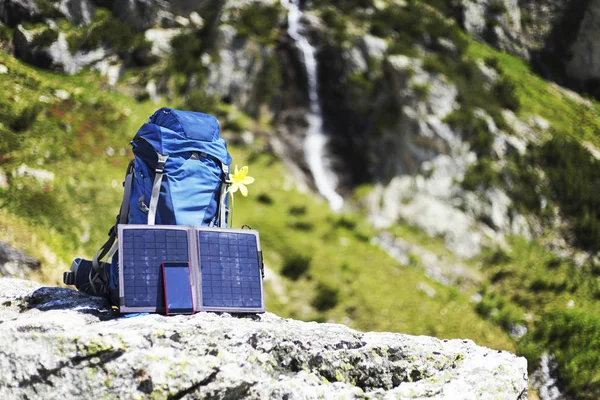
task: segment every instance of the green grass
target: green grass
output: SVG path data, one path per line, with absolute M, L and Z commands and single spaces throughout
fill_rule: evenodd
M 249 174 L 257 179 L 249 188 L 250 194 L 246 199 L 240 196 L 235 199 L 234 228 L 246 224 L 260 231 L 262 246 L 268 266 L 280 274 L 292 255 L 303 255 L 308 259 L 309 266 L 292 275 L 292 279 L 282 278 L 287 289 L 287 302 L 282 302 L 272 291 L 267 299 L 269 309 L 284 315 L 307 320 L 331 320 L 344 323 L 362 330 L 389 331 L 433 335 L 444 338 L 457 337 L 468 337 L 494 348 L 511 349 L 513 345 L 507 335 L 480 319 L 471 306 L 467 295 L 428 279 L 421 268 L 402 266 L 369 241 L 371 232 L 361 217 L 349 215 L 334 215 L 323 202 L 288 188 L 294 184 L 282 165 L 276 158 L 258 147 L 250 151 L 238 148 L 231 149 L 235 164 L 250 166 Z M 432 299 L 417 288 L 421 282 L 435 289 L 437 295 Z M 268 194 L 269 201 L 263 201 Z
M 131 156 L 127 143 L 156 106 L 113 92 L 103 91 L 101 81 L 96 74 L 88 73 L 67 77 L 40 71 L 24 65 L 2 53 L 0 60 L 10 71 L 0 83 L 1 92 L 20 97 L 15 106 L 2 102 L 6 115 L 22 115 L 22 111 L 33 104 L 40 104 L 39 112 L 24 115 L 26 121 L 18 132 L 3 122 L 3 129 L 19 140 L 7 142 L 3 135 L 0 144 L 6 148 L 0 167 L 10 177 L 8 189 L 0 191 L 0 239 L 8 241 L 44 262 L 43 272 L 36 278 L 49 283 L 57 283 L 63 270 L 73 256 L 90 257 L 103 242 L 118 210 L 122 189 L 120 185 L 126 165 Z M 477 315 L 468 300 L 467 295 L 429 280 L 418 266 L 403 267 L 369 241 L 373 233 L 368 223 L 359 216 L 350 214 L 337 215 L 328 210 L 325 203 L 293 189 L 293 182 L 281 162 L 273 155 L 265 151 L 261 139 L 251 148 L 230 147 L 236 165 L 250 164 L 250 175 L 256 178 L 248 198 L 236 197 L 234 223 L 237 227 L 247 224 L 260 231 L 262 246 L 268 266 L 279 274 L 296 254 L 306 259 L 294 278 L 280 277 L 287 301 L 269 285 L 268 309 L 284 316 L 310 320 L 343 322 L 358 329 L 435 335 L 443 338 L 464 337 L 495 348 L 513 349 L 514 344 L 501 330 Z M 12 172 L 22 164 L 54 172 L 55 179 L 44 186 L 31 178 L 12 178 Z M 227 107 L 219 106 L 220 113 L 237 121 L 225 135 L 236 135 L 240 124 L 259 133 L 267 127 Z M 433 287 L 437 294 L 432 299 L 416 287 L 423 284 Z M 68 100 L 60 100 L 52 95 L 59 88 L 71 94 Z M 49 96 L 49 103 L 38 100 L 40 95 Z M 109 147 L 114 149 L 115 155 L 106 154 Z
M 600 352 L 598 340 L 600 336 L 600 320 L 597 313 L 600 308 L 600 266 L 588 263 L 578 268 L 571 260 L 559 258 L 535 242 L 529 242 L 521 238 L 510 238 L 509 243 L 511 250 L 507 253 L 503 251 L 490 251 L 482 262 L 482 269 L 489 282 L 482 290 L 483 298 L 478 309 L 481 315 L 503 326 L 509 326 L 517 323 L 527 327 L 529 331 L 518 343 L 518 353 L 527 357 L 531 373 L 538 367 L 541 355 L 548 351 L 555 355 L 561 381 L 567 394 L 576 399 L 597 399 L 600 395 L 600 374 L 597 368 Z
M 505 76 L 509 77 L 514 84 L 520 104 L 520 108 L 517 115 L 527 121 L 530 116 L 538 115 L 547 120 L 555 131 L 566 134 L 580 141 L 585 140 L 598 147 L 600 142 L 600 102 L 593 100 L 588 100 L 591 105 L 583 104 L 573 99 L 556 87 L 532 72 L 530 66 L 524 61 L 514 56 L 500 52 L 484 44 L 471 39 L 467 52 L 471 58 L 484 60 L 491 57 L 498 59 L 498 63 Z
M 0 53 L 0 62 L 8 67 L 9 71 L 0 81 L 0 92 L 7 94 L 1 102 L 0 171 L 8 177 L 9 187 L 0 190 L 0 237 L 43 261 L 44 266 L 39 278 L 52 283 L 58 283 L 63 268 L 76 256 L 91 257 L 104 240 L 117 212 L 122 194 L 121 183 L 126 165 L 131 155 L 128 142 L 141 124 L 156 106 L 146 103 L 141 104 L 115 92 L 102 90 L 99 75 L 88 72 L 69 77 L 38 70 L 25 65 L 4 53 Z M 54 181 L 39 182 L 32 178 L 12 174 L 22 165 L 55 173 Z M 53 95 L 59 89 L 71 94 L 68 100 L 61 100 Z M 109 147 L 115 151 L 112 156 L 107 154 Z

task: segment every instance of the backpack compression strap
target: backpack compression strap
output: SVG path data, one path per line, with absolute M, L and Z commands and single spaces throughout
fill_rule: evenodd
M 218 208 L 218 215 L 217 213 L 219 223 L 219 227 L 223 228 L 226 227 L 226 217 L 227 215 L 226 202 L 228 187 L 228 175 L 229 169 L 228 165 L 221 163 L 223 173 L 221 185 L 220 196 Z
M 156 168 L 151 197 L 148 216 L 148 225 L 155 225 L 155 221 L 158 202 L 162 180 L 164 172 L 164 167 L 169 155 L 162 155 L 157 153 L 158 157 L 158 163 Z
M 116 225 L 127 223 L 129 210 L 129 204 L 131 193 L 133 178 L 134 161 L 132 159 L 127 168 L 124 184 L 124 192 L 123 199 L 118 216 L 117 216 L 115 225 L 108 231 L 109 238 L 101 248 L 97 251 L 92 260 L 92 269 L 90 272 L 90 282 L 99 276 L 105 283 L 107 281 L 103 268 L 100 267 L 100 260 L 101 260 L 110 253 L 114 254 L 114 251 L 111 251 L 117 238 Z M 95 285 L 91 284 L 91 286 L 95 293 L 96 291 Z

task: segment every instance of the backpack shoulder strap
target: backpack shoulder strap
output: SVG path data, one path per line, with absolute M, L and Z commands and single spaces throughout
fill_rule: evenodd
M 160 192 L 161 185 L 164 172 L 164 168 L 169 156 L 167 155 L 162 155 L 157 153 L 158 158 L 158 162 L 157 166 L 155 170 L 155 175 L 152 190 L 148 216 L 148 225 L 155 225 L 156 214 Z
M 132 159 L 127 167 L 124 185 L 124 194 L 119 213 L 116 219 L 115 225 L 110 229 L 108 234 L 109 238 L 100 248 L 93 257 L 92 262 L 92 269 L 90 273 L 90 280 L 92 280 L 92 274 L 106 282 L 105 272 L 100 266 L 100 262 L 112 249 L 117 238 L 117 232 L 116 230 L 117 224 L 126 224 L 128 219 L 129 205 L 132 187 L 133 177 L 134 162 Z M 92 284 L 93 291 L 96 291 L 96 287 Z

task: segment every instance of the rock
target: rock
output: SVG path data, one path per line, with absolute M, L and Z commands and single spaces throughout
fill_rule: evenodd
M 52 56 L 49 54 L 48 45 L 36 45 L 34 41 L 36 34 L 35 32 L 25 29 L 22 25 L 18 25 L 13 34 L 13 44 L 15 56 L 28 63 L 43 68 L 50 68 L 53 63 Z
M 544 353 L 540 359 L 540 366 L 532 375 L 532 387 L 538 391 L 541 400 L 568 400 L 561 392 L 559 388 L 559 383 L 557 378 L 558 374 L 558 367 L 553 354 Z
M 171 45 L 171 40 L 176 36 L 181 33 L 181 29 L 175 28 L 170 29 L 150 29 L 146 30 L 144 34 L 146 39 L 152 44 L 151 51 L 152 56 L 162 57 L 166 56 L 170 54 L 172 50 Z
M 376 60 L 382 60 L 387 52 L 387 42 L 383 39 L 372 35 L 366 34 L 368 35 L 361 36 L 358 40 L 358 46 L 363 53 L 363 57 L 367 60 L 372 57 Z
M 23 163 L 20 167 L 13 171 L 13 176 L 17 177 L 18 176 L 29 176 L 34 178 L 40 183 L 44 183 L 53 181 L 55 177 L 54 173 L 49 171 L 39 169 L 35 169 L 28 166 Z
M 158 93 L 156 82 L 153 80 L 149 80 L 146 85 L 145 89 L 148 94 L 148 95 L 153 102 L 156 103 L 160 102 L 160 97 Z
M 195 11 L 194 10 L 191 14 L 190 12 L 189 18 L 190 22 L 194 25 L 196 29 L 199 29 L 203 27 L 204 25 L 204 21 L 200 15 Z
M 11 398 L 52 399 L 106 397 L 126 398 L 147 397 L 168 398 L 277 398 L 300 399 L 324 398 L 483 399 L 527 399 L 527 360 L 508 353 L 477 346 L 470 340 L 443 340 L 390 333 L 360 333 L 342 325 L 310 323 L 283 319 L 269 313 L 236 317 L 227 314 L 201 313 L 191 316 L 168 317 L 157 315 L 147 315 L 130 318 L 112 318 L 100 298 L 89 297 L 69 289 L 41 287 L 25 280 L 0 279 L 0 338 L 3 343 L 0 360 L 0 397 Z
M 600 42 L 597 37 L 600 33 L 600 0 L 591 0 L 588 6 L 576 37 L 571 47 L 570 52 L 572 56 L 566 65 L 566 73 L 572 79 L 579 81 L 597 80 L 600 79 Z
M 445 285 L 457 287 L 464 289 L 475 287 L 481 283 L 482 279 L 480 271 L 478 271 L 454 260 L 448 260 L 444 257 L 440 257 L 428 250 L 398 237 L 394 237 L 391 233 L 384 231 L 370 241 L 382 248 L 402 265 L 410 265 L 411 261 L 411 255 L 418 257 L 420 266 L 423 268 L 427 276 L 436 281 Z
M 117 18 L 133 27 L 135 30 L 140 31 L 151 28 L 157 24 L 161 10 L 169 10 L 168 2 L 164 0 L 124 0 L 120 1 L 115 1 L 112 10 L 113 13 Z
M 0 3 L 0 21 L 11 27 L 14 27 L 23 22 L 38 22 L 42 20 L 42 16 L 39 8 L 35 0 L 2 0 Z
M 28 256 L 22 252 L 16 249 L 4 242 L 0 241 L 0 276 L 16 277 L 23 278 L 33 271 L 39 268 L 41 264 L 38 260 Z
M 58 32 L 56 41 L 46 45 L 36 45 L 34 40 L 36 36 L 35 32 L 27 30 L 20 24 L 14 32 L 13 43 L 16 56 L 21 59 L 38 67 L 51 69 L 71 74 L 75 74 L 85 67 L 93 67 L 98 63 L 106 59 L 109 54 L 107 50 L 103 48 L 98 48 L 88 52 L 77 51 L 74 55 L 70 52 L 65 32 Z
M 273 55 L 273 50 L 245 38 L 237 37 L 237 31 L 230 25 L 221 25 L 218 29 L 216 48 L 218 49 L 219 64 L 208 64 L 208 71 L 206 92 L 229 103 L 235 104 L 242 110 L 251 115 L 257 115 L 259 103 L 257 99 L 259 92 L 262 88 L 257 87 L 257 85 L 249 85 L 248 82 L 260 82 L 259 74 L 263 71 L 264 61 Z
M 9 70 L 8 69 L 5 65 L 1 64 L 0 65 L 0 74 L 7 74 Z
M 465 30 L 477 38 L 489 41 L 501 50 L 509 51 L 520 56 L 527 57 L 529 56 L 528 50 L 521 40 L 521 14 L 518 0 L 463 0 L 461 2 L 463 13 L 462 17 Z
M 96 6 L 89 0 L 61 0 L 58 8 L 67 19 L 74 25 L 86 25 L 91 22 L 96 10 Z
M 54 95 L 61 100 L 64 101 L 68 100 L 70 98 L 70 94 L 65 90 L 60 89 L 54 91 Z
M 125 71 L 124 63 L 115 55 L 112 55 L 100 61 L 94 65 L 93 69 L 99 71 L 102 76 L 106 77 L 108 82 L 110 86 L 115 86 L 118 81 L 123 75 Z

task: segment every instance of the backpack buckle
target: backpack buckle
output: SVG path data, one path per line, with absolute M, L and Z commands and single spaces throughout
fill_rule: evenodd
M 168 156 L 158 155 L 158 160 L 157 165 L 155 169 L 155 173 L 159 174 L 163 174 L 164 172 L 164 167 L 166 162 L 168 158 Z

